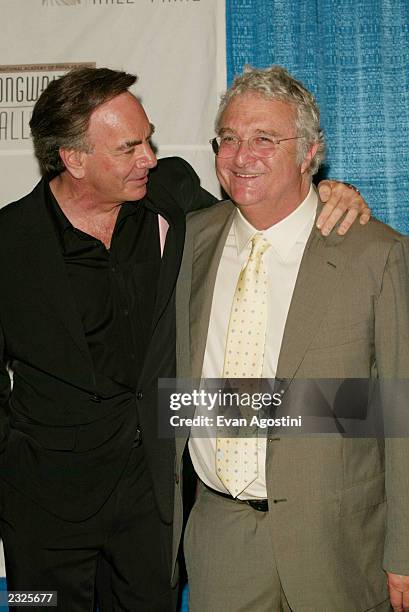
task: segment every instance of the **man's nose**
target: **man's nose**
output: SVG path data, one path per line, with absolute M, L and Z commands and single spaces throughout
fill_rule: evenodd
M 151 147 L 150 143 L 148 141 L 143 144 L 143 150 L 141 156 L 137 158 L 137 162 L 138 167 L 142 167 L 151 168 L 155 167 L 157 164 L 157 158 Z
M 234 157 L 235 162 L 239 165 L 245 164 L 249 159 L 253 159 L 256 157 L 250 148 L 249 141 L 247 140 L 241 140 L 239 143 L 236 151 Z

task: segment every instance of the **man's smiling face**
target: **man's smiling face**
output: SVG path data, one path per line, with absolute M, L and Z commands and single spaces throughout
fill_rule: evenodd
M 289 138 L 297 136 L 295 108 L 291 104 L 277 100 L 268 99 L 256 93 L 246 93 L 232 97 L 219 122 L 219 133 L 222 137 L 231 135 L 243 140 L 234 155 L 228 158 L 216 156 L 216 172 L 222 186 L 244 215 L 251 223 L 253 217 L 265 220 L 266 228 L 280 220 L 292 212 L 307 195 L 310 184 L 310 176 L 306 171 L 309 165 L 310 155 L 300 164 L 297 155 L 297 140 L 290 140 L 277 144 L 273 156 L 269 158 L 258 157 L 249 148 L 247 139 L 256 135 L 279 138 Z

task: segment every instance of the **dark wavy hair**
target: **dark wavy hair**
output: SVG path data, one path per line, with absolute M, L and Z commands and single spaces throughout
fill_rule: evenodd
M 127 73 L 106 68 L 99 68 L 81 67 L 70 71 L 58 79 L 52 81 L 42 93 L 34 107 L 30 123 L 35 153 L 43 175 L 56 175 L 66 169 L 59 154 L 60 147 L 69 148 L 89 152 L 90 148 L 86 135 L 91 114 L 97 107 L 118 95 L 127 91 L 136 81 L 137 77 Z

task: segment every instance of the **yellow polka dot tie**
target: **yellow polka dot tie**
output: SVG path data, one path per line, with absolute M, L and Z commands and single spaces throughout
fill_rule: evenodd
M 223 378 L 262 378 L 267 320 L 267 275 L 262 257 L 270 245 L 261 234 L 255 234 L 252 239 L 251 253 L 239 277 L 234 295 L 227 333 Z M 216 441 L 216 469 L 218 477 L 234 498 L 247 488 L 258 476 L 257 436 L 243 437 L 243 430 L 238 438 L 218 437 Z M 247 385 L 246 392 L 250 391 Z

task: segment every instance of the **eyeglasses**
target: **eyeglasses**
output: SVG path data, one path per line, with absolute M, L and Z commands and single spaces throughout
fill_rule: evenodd
M 233 157 L 238 150 L 241 143 L 243 142 L 247 142 L 249 149 L 255 156 L 263 158 L 270 158 L 274 156 L 277 150 L 277 147 L 281 142 L 296 139 L 302 138 L 302 136 L 298 136 L 278 139 L 268 135 L 262 134 L 264 135 L 255 135 L 247 139 L 239 139 L 238 137 L 231 135 L 218 136 L 209 140 L 214 153 L 221 158 L 226 158 Z

